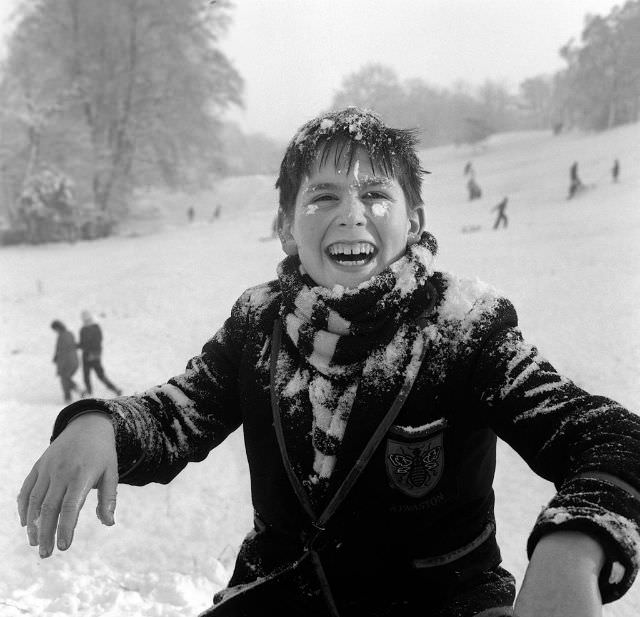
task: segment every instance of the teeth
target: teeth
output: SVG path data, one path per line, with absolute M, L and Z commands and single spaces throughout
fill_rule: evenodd
M 371 244 L 364 242 L 354 244 L 336 243 L 329 246 L 328 250 L 331 255 L 337 255 L 341 254 L 348 255 L 369 255 L 374 252 L 374 248 Z

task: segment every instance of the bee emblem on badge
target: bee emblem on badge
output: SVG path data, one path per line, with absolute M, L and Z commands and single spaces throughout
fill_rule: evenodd
M 419 488 L 425 485 L 425 484 L 438 468 L 439 458 L 441 447 L 436 445 L 435 447 L 427 450 L 426 452 L 420 448 L 411 448 L 408 454 L 398 453 L 389 453 L 389 459 L 394 467 L 394 472 L 400 475 L 405 475 L 408 482 L 412 487 Z

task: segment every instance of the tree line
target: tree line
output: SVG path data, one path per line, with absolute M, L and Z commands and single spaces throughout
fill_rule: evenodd
M 392 68 L 378 64 L 370 64 L 347 76 L 334 97 L 333 106 L 349 104 L 375 108 L 389 123 L 404 127 L 419 127 L 424 147 L 452 143 L 477 143 L 496 132 L 518 129 L 550 128 L 556 131 L 573 128 L 603 130 L 622 124 L 638 121 L 640 100 L 640 0 L 629 0 L 621 7 L 614 7 L 607 16 L 586 16 L 580 42 L 571 40 L 558 50 L 567 66 L 554 74 L 535 76 L 524 80 L 515 94 L 498 81 L 487 80 L 477 88 L 461 82 L 450 88 L 437 88 L 418 78 L 401 81 Z
M 10 210 L 14 216 L 19 204 L 35 236 L 59 219 L 66 225 L 64 234 L 76 233 L 69 223 L 81 216 L 68 202 L 72 194 L 75 204 L 90 204 L 99 216 L 84 214 L 89 236 L 125 214 L 133 190 L 139 186 L 204 187 L 226 174 L 275 172 L 283 146 L 260 134 L 247 135 L 223 118 L 229 107 L 242 105 L 243 79 L 219 46 L 231 22 L 231 0 L 107 0 L 22 0 L 17 10 L 17 25 L 9 43 L 7 56 L 0 69 L 0 213 Z M 575 127 L 599 130 L 638 120 L 640 93 L 640 0 L 629 0 L 621 7 L 616 7 L 606 16 L 587 16 L 580 42 L 570 41 L 558 51 L 567 66 L 555 74 L 524 79 L 516 96 L 498 81 L 487 81 L 477 88 L 460 82 L 449 88 L 437 88 L 417 77 L 402 82 L 392 68 L 371 63 L 345 78 L 332 100 L 332 107 L 354 104 L 375 109 L 392 125 L 420 128 L 423 147 L 454 142 L 478 143 L 494 132 L 526 128 Z M 43 215 L 52 219 L 40 224 Z
M 193 0 L 37 0 L 19 4 L 18 24 L 8 46 L 9 53 L 0 73 L 0 170 L 5 194 L 0 197 L 12 201 L 31 176 L 41 167 L 54 164 L 73 180 L 76 199 L 93 203 L 98 210 L 116 215 L 125 210 L 133 187 L 161 183 L 171 186 L 203 185 L 215 174 L 225 173 L 224 151 L 221 145 L 222 115 L 229 106 L 242 104 L 242 79 L 218 45 L 230 22 L 228 0 L 209 3 Z

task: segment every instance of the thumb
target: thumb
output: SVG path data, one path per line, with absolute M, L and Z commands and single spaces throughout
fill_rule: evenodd
M 104 473 L 97 486 L 98 496 L 98 503 L 96 509 L 97 516 L 104 525 L 111 526 L 115 524 L 114 514 L 116 506 L 116 499 L 118 478 L 117 469 L 109 467 Z

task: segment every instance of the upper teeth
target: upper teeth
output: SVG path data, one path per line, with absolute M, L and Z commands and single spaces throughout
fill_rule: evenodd
M 374 252 L 374 248 L 371 244 L 362 242 L 362 243 L 353 244 L 335 243 L 328 247 L 329 253 L 333 255 L 342 254 L 363 254 L 367 255 Z

